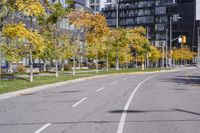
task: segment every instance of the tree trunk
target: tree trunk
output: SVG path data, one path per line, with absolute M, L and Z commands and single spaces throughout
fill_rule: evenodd
M 73 63 L 73 76 L 77 75 L 76 74 L 76 68 L 75 70 L 76 64 L 75 56 L 74 54 Z
M 100 72 L 98 70 L 98 54 L 96 49 L 96 73 Z
M 32 50 L 30 50 L 30 82 L 33 82 L 33 63 Z
M 156 69 L 158 65 L 158 58 L 156 61 Z
M 81 61 L 80 56 L 78 61 L 79 63 L 79 69 L 81 69 Z
M 109 62 L 108 55 L 108 51 L 107 54 L 107 56 L 106 59 L 107 57 L 106 62 L 107 71 L 109 71 Z
M 62 66 L 61 70 L 63 73 L 64 69 L 64 62 L 62 62 Z
M 9 66 L 8 73 L 11 74 L 13 73 L 12 66 L 12 62 L 9 62 Z
M 58 71 L 58 62 L 57 58 L 55 63 L 56 71 L 56 78 L 60 77 L 59 76 Z
M 45 73 L 47 71 L 46 68 L 47 63 L 46 65 L 46 60 L 44 60 L 44 64 L 43 69 Z
M 116 54 L 116 70 L 119 70 L 119 60 L 118 53 L 118 49 L 117 47 Z
M 142 70 L 144 70 L 145 66 L 144 61 L 142 63 Z
M 138 68 L 138 67 L 137 63 L 138 65 L 137 57 L 137 51 L 136 54 L 136 59 L 135 64 L 136 62 L 136 68 Z
M 149 62 L 148 51 L 146 54 L 146 68 L 149 68 Z

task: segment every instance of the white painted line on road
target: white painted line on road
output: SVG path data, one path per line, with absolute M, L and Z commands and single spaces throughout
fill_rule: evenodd
M 121 80 L 127 80 L 129 78 L 124 78 Z
M 105 88 L 106 87 L 103 87 L 97 90 L 95 91 L 98 92 L 99 92 Z
M 82 99 L 73 105 L 73 107 L 75 107 L 79 104 L 87 99 L 87 97 L 86 97 Z
M 123 133 L 123 130 L 126 118 L 127 113 L 129 106 L 130 105 L 133 98 L 136 92 L 141 85 L 146 81 L 154 77 L 152 76 L 149 77 L 140 82 L 133 91 L 128 100 L 123 110 L 120 121 L 118 127 L 117 133 Z
M 119 82 L 114 82 L 109 85 L 114 85 L 118 83 Z
M 33 133 L 40 133 L 52 124 L 50 123 L 48 123 L 46 124 L 36 131 Z

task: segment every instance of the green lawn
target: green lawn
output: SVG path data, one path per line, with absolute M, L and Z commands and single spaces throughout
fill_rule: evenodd
M 34 77 L 34 79 L 32 83 L 29 82 L 29 78 L 17 78 L 10 80 L 0 80 L 0 94 L 14 91 L 19 90 L 25 89 L 28 88 L 42 85 L 52 83 L 64 81 L 71 80 L 84 77 L 88 77 L 97 75 L 101 75 L 123 73 L 138 72 L 157 71 L 162 70 L 164 69 L 157 68 L 151 69 L 147 69 L 143 71 L 140 69 L 133 69 L 129 68 L 131 69 L 123 69 L 116 71 L 117 70 L 103 71 L 99 71 L 99 73 L 97 74 L 94 72 L 85 72 L 79 73 L 75 76 L 73 76 L 69 74 L 60 74 L 58 78 L 52 75 L 51 76 L 39 77 Z

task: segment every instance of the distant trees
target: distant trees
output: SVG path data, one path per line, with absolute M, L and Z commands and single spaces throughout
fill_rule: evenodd
M 50 62 L 55 65 L 55 76 L 59 77 L 58 66 L 61 61 L 61 69 L 64 70 L 64 60 L 71 58 L 73 61 L 73 75 L 75 75 L 76 61 L 79 55 L 83 56 L 83 53 L 79 53 L 80 49 L 79 45 L 81 39 L 81 35 L 83 32 L 86 44 L 84 54 L 89 59 L 93 60 L 96 69 L 96 73 L 98 73 L 100 64 L 108 70 L 113 66 L 117 71 L 121 67 L 128 67 L 134 60 L 137 68 L 137 64 L 148 67 L 149 63 L 152 68 L 161 58 L 161 51 L 150 43 L 150 42 L 146 37 L 146 31 L 144 27 L 124 28 L 109 28 L 106 21 L 105 17 L 100 14 L 95 14 L 82 10 L 75 10 L 71 9 L 72 0 L 66 0 L 66 4 L 65 6 L 59 2 L 51 4 L 46 0 L 42 2 L 39 0 L 0 0 L 0 51 L 5 57 L 10 64 L 9 72 L 12 73 L 12 63 L 21 61 L 23 57 L 29 58 L 30 70 L 30 82 L 33 82 L 33 60 L 36 58 L 42 59 L 44 64 L 44 71 L 46 71 L 46 62 Z M 182 49 L 174 48 L 173 53 L 173 57 L 176 63 L 184 61 L 184 63 L 192 59 L 196 54 L 192 52 L 186 47 L 180 48 Z M 69 23 L 72 29 L 63 29 L 60 24 L 62 20 Z M 1 69 L 0 74 L 1 76 Z
M 191 51 L 188 47 L 184 46 L 185 47 L 182 47 L 178 49 L 179 48 L 174 48 L 173 51 L 172 56 L 174 60 L 174 64 L 179 65 L 183 64 L 181 65 L 185 65 L 189 62 L 187 61 L 191 61 L 193 58 L 194 57 L 196 56 L 196 53 Z
M 5 13 L 2 13 L 0 17 L 1 19 L 2 30 L 0 30 L 4 34 L 2 34 L 5 38 L 6 40 L 7 48 L 3 47 L 3 53 L 8 53 L 7 49 L 8 50 L 13 49 L 13 46 L 17 47 L 17 49 L 21 49 L 18 51 L 22 52 L 22 49 L 25 50 L 29 50 L 27 51 L 23 51 L 29 53 L 30 61 L 30 82 L 34 81 L 33 80 L 33 67 L 32 65 L 33 51 L 37 50 L 39 51 L 43 50 L 43 39 L 36 29 L 30 29 L 33 27 L 28 27 L 22 22 L 16 22 L 15 20 L 19 15 L 24 16 L 29 16 L 31 20 L 30 21 L 31 24 L 33 24 L 33 17 L 38 18 L 36 17 L 43 16 L 45 11 L 45 10 L 39 0 L 20 0 L 12 1 L 14 0 L 6 1 L 8 0 L 3 0 L 0 4 L 1 9 Z M 24 45 L 18 45 L 18 41 L 19 39 L 23 41 L 23 44 L 26 44 L 26 49 Z M 14 54 L 20 55 L 16 50 Z M 14 56 L 11 57 L 15 57 L 9 61 L 12 61 L 16 57 Z M 10 42 L 15 43 L 14 45 L 12 44 L 11 46 Z M 6 22 L 10 22 L 6 24 L 5 25 Z
M 87 47 L 87 54 L 89 58 L 95 58 L 96 66 L 96 73 L 98 73 L 98 64 L 99 58 L 101 58 L 103 54 L 103 49 L 105 48 L 104 41 L 106 35 L 108 34 L 109 30 L 108 26 L 107 25 L 105 17 L 99 14 L 94 14 L 84 11 L 73 11 L 75 12 L 71 12 L 71 14 L 67 17 L 69 18 L 69 22 L 75 26 L 77 28 L 83 30 L 86 35 Z

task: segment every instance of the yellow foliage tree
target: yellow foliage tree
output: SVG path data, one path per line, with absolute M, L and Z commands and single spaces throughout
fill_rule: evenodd
M 78 10 L 80 11 L 73 11 L 68 15 L 69 21 L 70 23 L 76 27 L 76 28 L 81 29 L 85 32 L 86 36 L 87 46 L 87 51 L 91 57 L 95 57 L 96 59 L 96 71 L 98 74 L 98 64 L 99 56 L 101 55 L 104 45 L 101 44 L 104 42 L 104 35 L 108 33 L 109 29 L 107 25 L 105 17 L 100 14 L 93 14 L 89 12 L 87 12 L 83 10 Z
M 44 41 L 42 37 L 37 31 L 33 31 L 26 28 L 25 25 L 25 24 L 20 23 L 18 24 L 9 24 L 4 27 L 3 32 L 3 36 L 10 38 L 10 39 L 21 38 L 25 39 L 27 42 L 28 40 L 27 44 L 31 44 L 33 45 L 32 48 L 33 50 L 42 51 L 44 48 Z
M 191 61 L 196 55 L 196 53 L 191 51 L 188 47 L 183 47 L 181 48 L 177 49 L 179 48 L 174 48 L 173 50 L 173 54 L 172 55 L 173 59 L 179 62 L 179 65 L 181 61 L 181 65 L 183 60 L 185 63 L 185 65 L 187 61 Z
M 146 55 L 147 57 L 147 52 L 151 51 L 150 50 L 149 46 L 150 48 L 150 44 L 148 39 L 147 39 L 145 35 L 146 33 L 145 29 L 142 27 L 136 27 L 132 29 L 129 29 L 128 31 L 128 35 L 130 46 L 133 50 L 134 48 L 134 52 L 135 50 L 137 54 L 135 55 L 137 55 L 136 60 L 142 63 L 143 65 Z M 136 64 L 137 66 L 137 61 Z
M 17 11 L 21 11 L 23 13 L 27 16 L 32 16 L 32 17 L 36 16 L 40 16 L 44 15 L 45 11 L 45 9 L 42 5 L 40 1 L 41 0 L 16 0 L 15 5 Z

